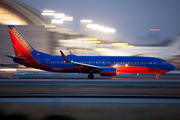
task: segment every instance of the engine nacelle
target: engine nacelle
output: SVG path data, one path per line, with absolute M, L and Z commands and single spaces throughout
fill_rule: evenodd
M 118 76 L 117 69 L 115 68 L 104 68 L 102 69 L 101 70 L 100 75 L 103 76 Z

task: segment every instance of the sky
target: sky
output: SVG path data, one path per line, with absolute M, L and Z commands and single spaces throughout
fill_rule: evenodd
M 138 42 L 138 37 L 145 37 L 149 34 L 149 29 L 160 29 L 159 35 L 163 37 L 173 37 L 177 36 L 180 31 L 180 0 L 19 0 L 41 12 L 41 9 L 52 9 L 59 13 L 65 13 L 66 15 L 70 15 L 74 17 L 74 19 L 70 25 L 72 29 L 77 30 L 83 30 L 82 26 L 80 23 L 80 19 L 91 19 L 95 23 L 116 29 L 116 33 L 111 33 L 110 37 L 111 36 L 117 39 L 121 39 L 129 42 L 134 43 Z

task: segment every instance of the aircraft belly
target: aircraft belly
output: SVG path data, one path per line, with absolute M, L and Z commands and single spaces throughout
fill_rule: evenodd
M 144 67 L 132 66 L 120 66 L 116 67 L 113 68 L 116 68 L 118 73 L 134 73 L 149 74 L 165 74 L 167 71 L 159 69 L 151 68 Z

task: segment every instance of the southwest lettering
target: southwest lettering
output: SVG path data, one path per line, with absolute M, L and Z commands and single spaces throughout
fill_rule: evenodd
M 16 29 L 17 28 L 13 28 L 12 31 L 19 40 L 23 45 L 29 52 L 33 51 L 33 50 L 30 45 L 26 42 L 22 35 L 20 34 L 19 33 Z

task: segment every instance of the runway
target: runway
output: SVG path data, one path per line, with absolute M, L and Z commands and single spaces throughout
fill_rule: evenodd
M 131 76 L 128 76 L 128 78 L 120 78 L 118 75 L 118 78 L 104 78 L 88 79 L 82 78 L 85 76 L 77 76 L 73 79 L 65 76 L 67 78 L 51 79 L 34 79 L 30 78 L 22 79 L 0 79 L 1 94 L 0 99 L 0 103 L 23 103 L 30 104 L 28 103 L 49 104 L 53 103 L 64 104 L 157 104 L 155 105 L 161 104 L 166 105 L 164 104 L 169 104 L 173 105 L 176 104 L 180 104 L 180 98 L 179 94 L 180 84 L 180 80 L 177 76 L 164 78 L 157 80 L 154 78 L 150 78 L 153 77 L 149 75 L 147 76 L 139 76 L 139 78 Z M 167 93 L 170 91 L 172 93 Z
M 117 80 L 111 79 L 95 79 L 91 80 L 87 79 L 0 79 L 0 86 L 51 86 L 70 87 L 109 87 L 134 87 L 145 88 L 149 87 L 168 88 L 179 88 L 180 86 L 180 80 L 165 79 L 157 80 L 148 80 L 144 78 L 135 79 L 133 78 L 129 78 L 127 79 L 115 79 Z
M 45 94 L 36 94 L 28 95 L 30 94 L 13 95 L 9 95 L 5 94 L 7 95 L 0 95 L 0 103 L 12 103 L 31 104 L 59 104 L 63 105 L 68 104 L 82 104 L 80 105 L 87 104 L 95 104 L 93 105 L 100 104 L 106 104 L 104 105 L 111 104 L 119 104 L 138 105 L 145 105 L 149 104 L 160 105 L 179 105 L 180 103 L 180 96 L 164 95 L 92 95 L 94 94 L 87 95 L 81 94 L 71 95 L 55 94 L 53 95 L 49 94 L 43 95 Z
M 14 111 L 15 112 L 28 113 L 31 111 L 30 115 L 35 115 L 38 113 L 44 114 L 51 113 L 58 113 L 71 114 L 74 116 L 81 116 L 78 118 L 86 119 L 84 115 L 89 118 L 92 116 L 103 116 L 108 113 L 110 116 L 114 115 L 117 119 L 121 115 L 122 118 L 131 117 L 128 119 L 141 118 L 150 119 L 163 118 L 163 119 L 175 117 L 173 118 L 179 118 L 180 102 L 180 79 L 179 75 L 172 74 L 165 76 L 161 77 L 159 80 L 155 79 L 155 75 L 142 75 L 138 76 L 134 75 L 124 75 L 116 77 L 104 77 L 98 76 L 93 79 L 87 79 L 85 75 L 62 75 L 62 73 L 60 78 L 58 75 L 52 77 L 48 75 L 44 79 L 44 76 L 36 78 L 28 76 L 27 78 L 22 78 L 18 79 L 14 78 L 6 78 L 0 79 L 0 108 L 10 112 Z
M 30 70 L 26 71 L 26 69 L 21 70 L 19 69 L 18 68 L 16 72 L 0 72 L 0 78 L 4 79 L 6 78 L 11 79 L 15 78 L 16 79 L 75 79 L 73 80 L 82 79 L 88 79 L 88 74 L 74 73 L 60 73 L 56 72 L 38 71 L 37 69 L 33 70 Z M 109 79 L 113 80 L 129 79 L 133 78 L 134 79 L 143 79 L 156 80 L 156 74 L 141 74 L 137 76 L 136 74 L 119 74 L 118 76 L 114 77 L 103 77 L 98 74 L 94 74 L 94 79 L 96 80 L 101 79 L 105 79 L 109 80 Z M 180 80 L 180 72 L 168 72 L 167 74 L 163 75 L 160 76 L 160 79 L 167 79 Z

